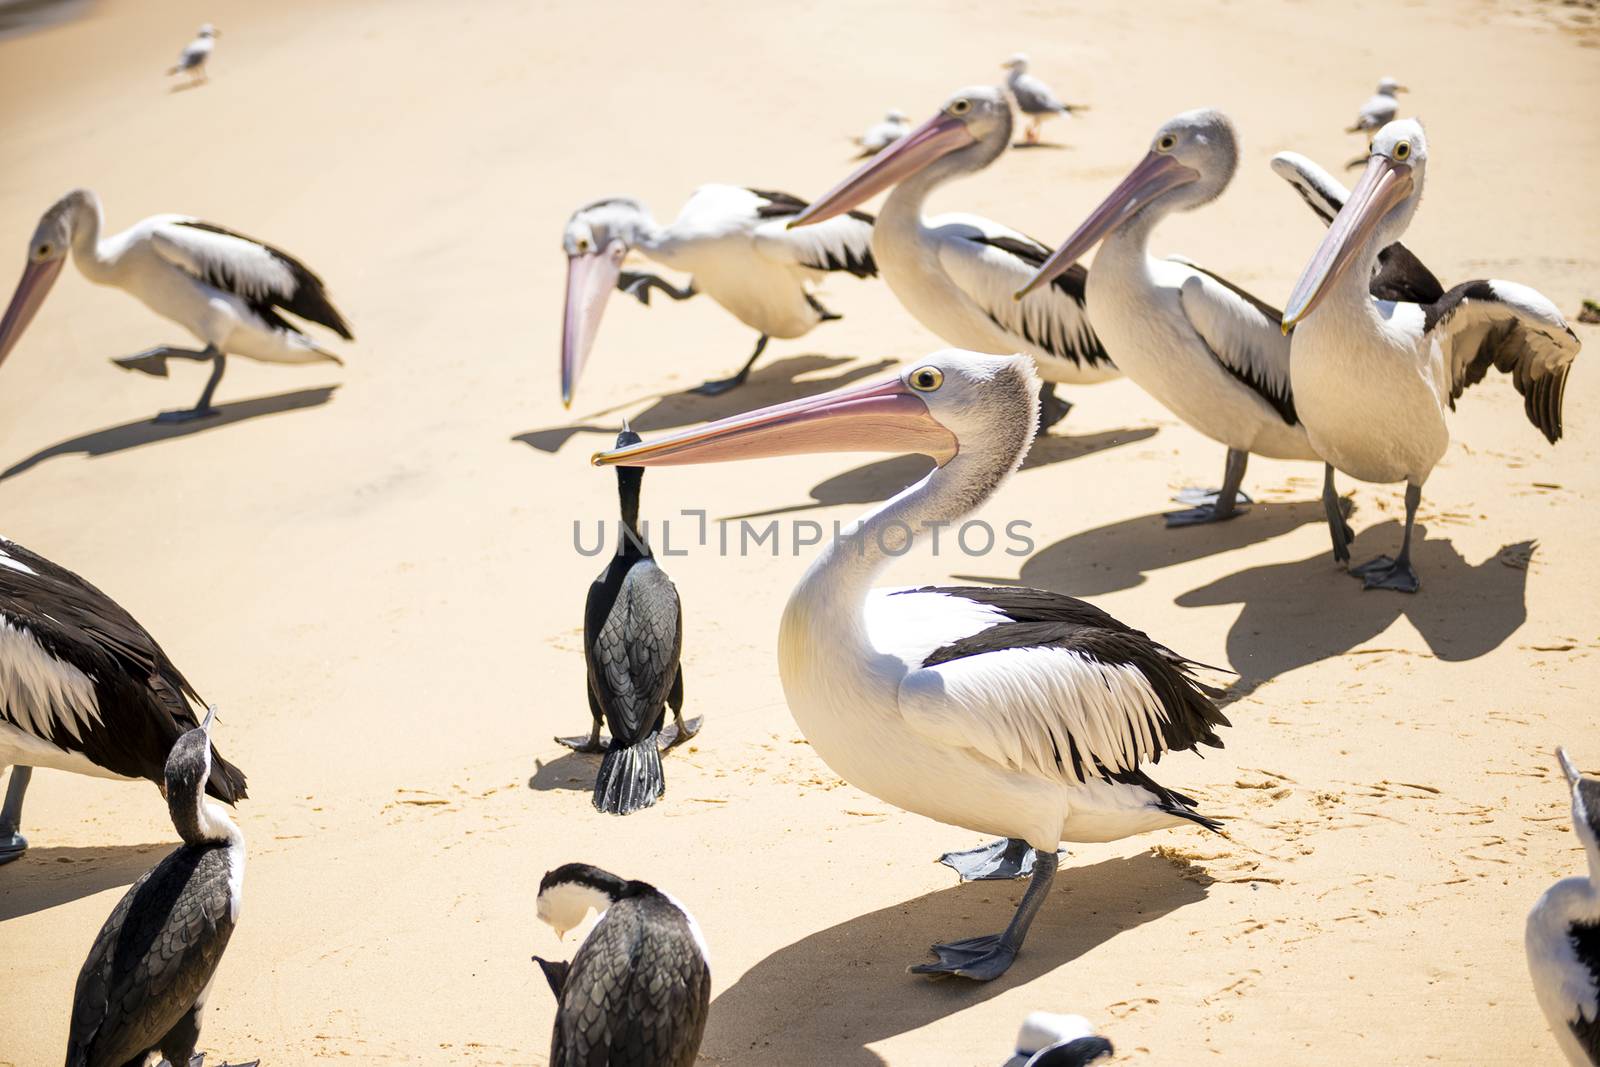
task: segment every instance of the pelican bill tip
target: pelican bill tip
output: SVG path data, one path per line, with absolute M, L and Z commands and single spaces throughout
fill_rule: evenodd
M 607 452 L 602 451 L 593 453 L 590 458 L 591 465 L 597 467 L 602 467 L 607 465 Z

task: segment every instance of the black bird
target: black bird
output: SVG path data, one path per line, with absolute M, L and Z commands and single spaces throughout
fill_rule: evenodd
M 167 757 L 177 739 L 198 724 L 191 705 L 203 706 L 200 697 L 143 626 L 111 598 L 74 573 L 17 544 L 0 538 L 0 770 L 15 764 L 0 817 L 0 864 L 18 858 L 28 845 L 20 832 L 21 807 L 34 765 L 103 777 L 150 780 L 161 786 Z M 246 796 L 246 776 L 212 749 L 206 792 L 231 805 Z
M 549 1060 L 551 1067 L 690 1067 L 695 1061 L 706 1023 L 711 984 L 705 943 L 695 919 L 674 899 L 645 882 L 627 881 L 588 864 L 566 864 L 544 875 L 537 900 L 537 915 L 561 936 L 584 920 L 591 907 L 602 915 L 570 963 L 536 957 L 558 1001 Z
M 589 590 L 585 608 L 584 639 L 592 729 L 589 738 L 556 738 L 579 752 L 606 752 L 594 786 L 593 805 L 604 813 L 627 814 L 653 805 L 665 789 L 658 742 L 668 705 L 674 713 L 676 733 L 668 749 L 698 733 L 698 720 L 685 724 L 682 715 L 683 698 L 681 605 L 675 585 L 654 560 L 647 539 L 637 526 L 643 468 L 619 467 L 617 473 L 622 518 L 618 549 Z M 619 448 L 639 442 L 641 437 L 625 427 L 616 440 Z M 599 738 L 602 716 L 612 735 L 603 750 Z
M 179 737 L 165 764 L 165 785 L 170 815 L 184 843 L 129 888 L 100 931 L 77 980 L 65 1067 L 122 1067 L 144 1063 L 150 1052 L 159 1052 L 171 1065 L 198 1067 L 204 1056 L 195 1057 L 204 1005 L 220 961 L 238 919 L 246 859 L 244 838 L 220 805 L 206 799 L 203 788 L 212 770 L 210 732 L 216 710 L 212 707 L 200 725 Z

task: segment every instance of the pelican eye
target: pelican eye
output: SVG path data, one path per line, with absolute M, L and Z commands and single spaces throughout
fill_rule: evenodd
M 940 388 L 944 379 L 943 373 L 938 367 L 926 366 L 912 372 L 908 379 L 911 386 L 918 391 L 927 392 L 933 392 Z
M 950 106 L 948 111 L 953 115 L 960 116 L 968 113 L 972 108 L 972 104 L 970 100 L 963 98 L 955 100 Z
M 1156 146 L 1158 151 L 1163 152 L 1168 152 L 1176 145 L 1176 138 L 1174 134 L 1169 133 L 1160 137 Z
M 579 253 L 588 253 L 591 249 L 591 242 L 586 238 L 579 238 L 576 242 L 576 248 Z
M 1399 161 L 1403 161 L 1410 157 L 1411 151 L 1411 144 L 1407 141 L 1400 141 L 1395 146 L 1393 150 L 1393 158 Z
M 51 255 L 53 251 L 53 247 L 49 242 L 44 242 L 37 246 L 36 252 L 36 256 L 41 259 L 45 258 Z

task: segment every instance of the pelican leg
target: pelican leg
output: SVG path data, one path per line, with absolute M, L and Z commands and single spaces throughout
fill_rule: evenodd
M 1416 511 L 1420 503 L 1421 487 L 1408 483 L 1406 493 L 1406 520 L 1401 551 L 1394 560 L 1383 554 L 1349 571 L 1350 575 L 1364 579 L 1364 589 L 1385 589 L 1415 594 L 1420 588 L 1420 581 L 1410 561 L 1410 551 Z
M 658 739 L 664 753 L 691 739 L 698 734 L 703 724 L 703 716 L 684 721 L 682 713 L 684 699 L 683 678 L 683 671 L 680 663 L 674 683 L 668 697 L 668 705 L 674 713 L 674 725 L 661 732 Z
M 0 810 L 0 866 L 20 857 L 27 849 L 28 843 L 20 833 L 21 810 L 25 793 L 31 778 L 32 768 L 25 766 L 13 766 L 3 806 Z
M 1165 519 L 1168 527 L 1173 527 L 1212 523 L 1232 519 L 1244 512 L 1238 505 L 1251 503 L 1250 498 L 1239 490 L 1248 463 L 1249 453 L 1231 448 L 1227 453 L 1224 483 L 1214 496 L 1204 491 L 1186 490 L 1177 495 L 1180 502 L 1193 502 L 1198 505 L 1182 511 L 1167 513 Z
M 210 347 L 198 350 L 161 345 L 153 347 L 142 352 L 129 356 L 115 358 L 111 361 L 116 365 L 128 370 L 136 370 L 157 377 L 164 378 L 168 376 L 167 359 L 177 358 L 201 361 L 211 359 L 213 351 Z
M 209 346 L 205 354 L 213 363 L 212 372 L 195 406 L 191 409 L 161 412 L 154 420 L 159 423 L 173 423 L 189 421 L 217 414 L 210 401 L 224 373 L 226 356 L 214 346 Z
M 1067 416 L 1073 406 L 1072 402 L 1056 395 L 1056 383 L 1045 382 L 1041 384 L 1039 395 L 1040 404 L 1037 434 L 1042 435 Z
M 633 296 L 645 305 L 649 306 L 649 289 L 654 288 L 659 290 L 675 301 L 687 300 L 699 294 L 692 282 L 683 289 L 678 289 L 665 280 L 656 275 L 646 272 L 623 271 L 619 275 L 616 287 L 621 291 Z
M 989 981 L 1004 973 L 1011 965 L 1022 945 L 1030 926 L 1046 897 L 1058 865 L 1056 853 L 1034 850 L 1035 864 L 1032 880 L 1008 927 L 1002 934 L 973 937 L 950 943 L 932 945 L 939 962 L 918 964 L 910 968 L 911 973 L 963 977 L 978 981 Z
M 698 395 L 713 396 L 722 394 L 744 383 L 747 379 L 754 364 L 764 350 L 769 340 L 768 335 L 762 334 L 759 338 L 754 351 L 741 369 L 734 376 L 724 379 L 708 381 L 690 391 Z
M 1030 876 L 1034 868 L 1034 851 L 1024 840 L 1001 838 L 969 850 L 945 853 L 939 857 L 939 862 L 953 869 L 963 882 L 983 880 L 1011 880 Z
M 1333 554 L 1337 563 L 1348 564 L 1350 556 L 1348 547 L 1354 536 L 1352 529 L 1346 521 L 1334 483 L 1334 470 L 1330 464 L 1325 464 L 1325 475 L 1322 498 L 1333 547 Z
M 592 754 L 604 753 L 607 746 L 600 742 L 601 725 L 603 714 L 591 689 L 588 694 L 592 720 L 592 730 L 587 739 L 580 736 L 568 737 L 554 737 L 555 741 L 579 753 Z

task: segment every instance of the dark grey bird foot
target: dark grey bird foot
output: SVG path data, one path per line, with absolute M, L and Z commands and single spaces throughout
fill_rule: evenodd
M 146 352 L 129 356 L 114 358 L 112 362 L 123 369 L 139 371 L 152 376 L 164 378 L 168 377 L 168 354 Z
M 1214 505 L 1206 505 L 1163 514 L 1166 524 L 1170 528 L 1214 523 L 1234 519 L 1245 513 L 1247 509 L 1237 505 L 1225 512 L 1219 512 Z
M 703 725 L 703 716 L 681 721 L 681 729 L 678 720 L 667 726 L 658 734 L 658 744 L 662 752 L 669 751 L 697 736 Z
M 1406 560 L 1395 560 L 1382 555 L 1366 563 L 1350 569 L 1350 575 L 1364 579 L 1364 589 L 1384 589 L 1416 594 L 1420 588 L 1420 581 L 1412 565 Z
M 1213 488 L 1187 487 L 1176 492 L 1172 499 L 1176 502 L 1194 507 L 1215 505 L 1221 491 Z M 1236 503 L 1246 505 L 1254 502 L 1243 490 L 1236 492 Z
M 707 381 L 689 391 L 693 394 L 704 396 L 719 396 L 742 384 L 746 380 L 747 374 L 741 373 L 727 378 Z
M 571 737 L 554 737 L 556 742 L 578 753 L 591 754 L 601 754 L 605 752 L 607 745 L 587 735 Z
M 983 880 L 1007 880 L 1031 877 L 1035 864 L 1035 851 L 1024 841 L 1016 839 L 998 839 L 972 849 L 958 852 L 951 852 L 941 855 L 938 861 L 954 870 L 963 882 Z
M 13 832 L 9 833 L 0 833 L 0 865 L 4 865 L 21 857 L 28 848 L 28 842 L 20 833 Z
M 188 422 L 215 416 L 220 413 L 215 408 L 207 406 L 190 409 L 167 411 L 163 411 L 156 416 L 153 421 L 159 424 L 171 424 Z
M 1063 420 L 1074 406 L 1072 402 L 1053 394 L 1041 397 L 1037 433 L 1041 435 Z
M 978 936 L 947 944 L 934 944 L 932 949 L 939 962 L 914 965 L 909 969 L 910 973 L 947 977 L 956 976 L 978 981 L 989 981 L 1006 972 L 1016 958 L 1017 950 L 1006 943 L 1002 934 Z

